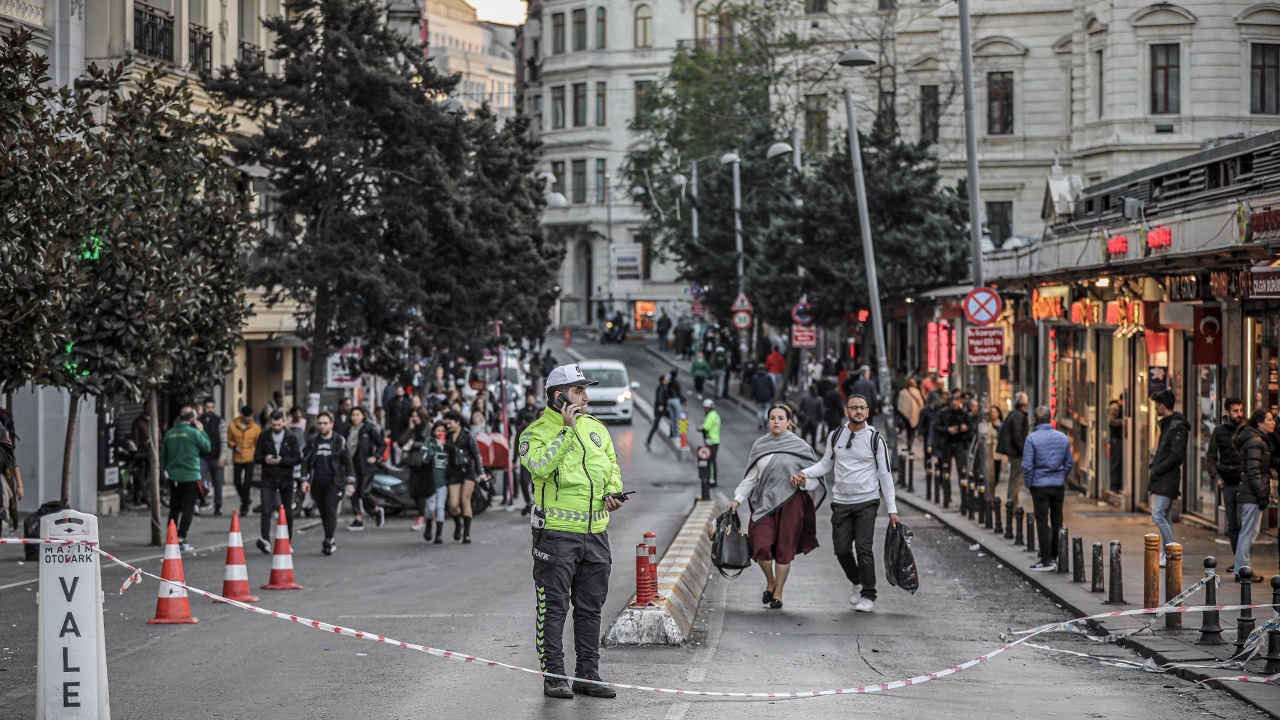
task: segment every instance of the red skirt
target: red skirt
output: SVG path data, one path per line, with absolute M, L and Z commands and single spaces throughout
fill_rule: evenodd
M 759 521 L 750 521 L 748 533 L 752 559 L 758 562 L 771 561 L 789 565 L 797 554 L 807 554 L 819 546 L 816 533 L 816 512 L 810 493 L 799 490 L 779 508 Z

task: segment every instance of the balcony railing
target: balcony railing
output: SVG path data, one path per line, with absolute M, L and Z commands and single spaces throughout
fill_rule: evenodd
M 191 69 L 200 72 L 208 73 L 212 71 L 212 32 L 197 24 L 190 24 L 189 29 L 190 63 Z
M 725 36 L 691 39 L 683 39 L 677 40 L 677 50 L 683 52 L 693 52 L 698 49 L 708 52 L 722 52 L 729 49 L 738 48 L 740 44 L 735 36 L 726 35 Z
M 139 54 L 171 63 L 174 61 L 174 20 L 172 15 L 160 9 L 142 3 L 134 2 L 134 50 Z
M 265 52 L 254 44 L 241 40 L 238 45 L 239 51 L 239 60 L 255 67 L 262 68 L 265 63 Z

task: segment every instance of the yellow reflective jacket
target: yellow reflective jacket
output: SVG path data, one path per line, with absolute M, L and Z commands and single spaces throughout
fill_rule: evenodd
M 560 412 L 548 407 L 539 418 L 521 434 L 519 450 L 522 464 L 531 472 L 534 491 L 534 502 L 546 511 L 546 529 L 579 533 L 594 533 L 604 531 L 610 520 L 602 499 L 604 495 L 621 491 L 623 486 L 611 437 L 601 421 L 589 415 L 579 417 L 574 428 L 566 427 Z

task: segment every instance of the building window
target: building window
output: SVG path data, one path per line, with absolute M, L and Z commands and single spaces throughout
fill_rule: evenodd
M 552 172 L 554 178 L 552 191 L 564 194 L 565 166 L 564 161 L 556 161 L 551 164 Z
M 596 49 L 604 49 L 607 47 L 606 34 L 606 29 L 607 25 L 606 20 L 607 15 L 605 8 L 601 7 L 596 10 L 595 18 L 596 30 Z
M 877 8 L 881 11 L 889 11 L 896 10 L 896 0 L 877 0 Z
M 587 121 L 587 83 L 577 83 L 572 86 L 573 96 L 573 127 L 582 127 L 586 125 Z
M 711 26 L 712 22 L 710 13 L 707 2 L 702 2 L 697 5 L 695 9 L 695 24 L 694 33 L 695 45 L 700 46 L 711 37 Z
M 1010 201 L 986 202 L 987 229 L 993 244 L 997 247 L 1002 246 L 1005 241 L 1012 236 L 1013 214 L 1013 203 Z
M 1157 44 L 1150 47 L 1151 65 L 1151 114 L 1176 114 L 1180 112 L 1180 44 Z
M 939 87 L 935 85 L 925 85 L 920 87 L 920 106 L 921 110 L 920 123 L 920 140 L 930 144 L 938 142 L 939 131 L 940 109 Z
M 634 34 L 634 46 L 637 48 L 651 48 L 653 45 L 653 18 L 651 8 L 647 5 L 640 5 L 635 9 Z
M 988 106 L 988 135 L 1003 135 L 1014 134 L 1014 97 L 1013 72 L 992 72 L 987 74 Z
M 586 160 L 573 160 L 571 165 L 572 171 L 572 178 L 571 182 L 572 194 L 571 199 L 573 203 L 581 204 L 586 202 L 587 194 Z
M 556 13 L 552 15 L 552 54 L 560 54 L 565 52 L 565 17 L 563 13 Z
M 805 130 L 804 145 L 805 152 L 811 154 L 821 154 L 827 152 L 828 140 L 828 113 L 827 96 L 823 94 L 806 95 L 804 110 L 804 126 Z
M 257 30 L 258 16 L 256 0 L 239 0 L 238 5 L 239 22 L 238 27 L 239 40 L 253 44 L 257 44 Z
M 543 115 L 542 98 L 541 94 L 535 94 L 530 97 L 530 113 L 533 118 L 533 124 L 535 129 L 541 131 L 543 128 Z
M 1105 88 L 1104 85 L 1104 51 L 1100 49 L 1095 51 L 1096 81 L 1095 101 L 1097 106 L 1096 114 L 1098 118 L 1102 118 L 1104 114 Z
M 1257 114 L 1280 114 L 1280 45 L 1272 44 L 1252 43 L 1251 48 L 1251 112 Z
M 607 84 L 604 82 L 596 82 L 596 92 L 595 125 L 602 126 L 606 125 L 607 115 Z
M 609 191 L 608 184 L 608 178 L 606 170 L 606 159 L 598 159 L 595 161 L 596 191 L 596 202 L 600 204 L 605 204 L 606 200 L 606 195 Z
M 585 9 L 577 9 L 572 12 L 573 34 L 573 51 L 585 51 L 587 47 L 587 17 Z
M 827 0 L 806 0 L 805 4 L 806 14 L 824 14 L 828 12 L 828 5 Z
M 635 106 L 635 113 L 636 117 L 640 117 L 646 112 L 645 101 L 646 95 L 652 91 L 654 81 L 648 80 L 635 81 L 635 90 L 634 94 Z
M 565 86 L 552 87 L 552 129 L 561 129 L 565 127 Z

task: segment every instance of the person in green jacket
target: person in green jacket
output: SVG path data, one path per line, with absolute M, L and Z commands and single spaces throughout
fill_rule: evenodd
M 430 477 L 434 488 L 427 496 L 424 516 L 427 520 L 424 532 L 424 540 L 439 544 L 443 543 L 443 526 L 446 514 L 448 491 L 447 469 L 449 460 L 447 445 L 447 430 L 443 421 L 437 421 L 433 425 L 421 450 L 424 466 L 430 469 Z M 434 519 L 434 534 L 431 526 Z
M 696 394 L 701 398 L 703 394 L 704 383 L 711 373 L 711 368 L 710 364 L 707 360 L 704 352 L 699 351 L 691 365 L 689 372 L 694 381 Z
M 185 406 L 180 412 L 178 422 L 163 438 L 160 450 L 160 462 L 170 481 L 170 506 L 169 521 L 178 523 L 179 547 L 182 552 L 193 549 L 186 540 L 191 523 L 202 475 L 200 464 L 201 455 L 211 452 L 211 444 L 193 408 Z
M 555 367 L 546 378 L 547 409 L 520 436 L 519 457 L 532 476 L 534 503 L 530 516 L 533 527 L 533 568 L 538 612 L 535 642 L 544 679 L 544 696 L 569 700 L 576 693 L 612 698 L 617 693 L 607 686 L 575 681 L 571 689 L 564 677 L 563 631 L 571 600 L 573 604 L 576 663 L 574 678 L 599 681 L 599 644 L 602 606 L 606 600 L 611 563 L 611 554 L 606 530 L 611 512 L 619 509 L 626 497 L 621 495 L 623 484 L 611 437 L 601 421 L 587 414 L 587 386 L 598 383 L 588 380 L 576 364 Z
M 704 434 L 704 442 L 709 449 L 711 454 L 709 463 L 711 473 L 710 486 L 715 487 L 717 483 L 717 463 L 718 449 L 721 437 L 721 419 L 712 399 L 708 398 L 703 401 L 705 415 L 703 423 L 697 428 Z

